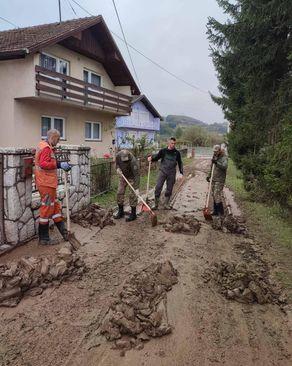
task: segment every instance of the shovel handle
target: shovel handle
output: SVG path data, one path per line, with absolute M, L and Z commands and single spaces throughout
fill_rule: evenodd
M 142 202 L 149 210 L 152 214 L 153 215 L 155 215 L 149 206 L 140 195 L 137 194 L 133 186 L 132 185 L 124 175 L 123 173 L 120 173 L 121 175 L 128 185 L 132 190 L 135 194 Z
M 69 201 L 68 186 L 67 182 L 68 174 L 65 170 L 64 172 L 64 181 L 65 197 L 66 207 L 67 225 L 67 230 L 69 234 L 71 230 L 71 222 L 70 218 Z
M 147 183 L 146 192 L 146 196 L 148 199 L 149 187 L 150 176 L 151 168 L 151 159 L 148 164 L 148 170 Z
M 211 189 L 212 181 L 213 179 L 214 167 L 215 164 L 212 164 L 211 175 L 209 184 L 208 193 L 206 199 L 205 207 L 208 207 L 209 206 L 209 202 Z

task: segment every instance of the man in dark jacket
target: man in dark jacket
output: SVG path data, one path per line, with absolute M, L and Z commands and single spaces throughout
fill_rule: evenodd
M 175 148 L 176 143 L 176 139 L 173 137 L 171 137 L 168 142 L 168 147 L 161 149 L 158 153 L 148 157 L 148 161 L 156 161 L 161 160 L 160 169 L 156 185 L 155 192 L 155 204 L 154 209 L 159 209 L 159 200 L 163 186 L 166 180 L 165 203 L 165 208 L 170 210 L 170 205 L 169 205 L 172 192 L 176 179 L 176 169 L 177 164 L 182 178 L 183 175 L 183 165 L 180 152 Z
M 136 159 L 130 151 L 123 149 L 116 156 L 116 164 L 117 172 L 120 176 L 119 184 L 118 188 L 117 197 L 117 202 L 119 210 L 115 218 L 118 219 L 124 217 L 124 200 L 125 192 L 127 185 L 126 181 L 124 179 L 121 175 L 121 172 L 126 177 L 133 186 L 136 191 L 136 195 L 130 188 L 129 197 L 129 201 L 131 208 L 131 212 L 130 216 L 125 221 L 132 221 L 136 219 L 136 208 L 138 201 L 137 194 L 139 194 L 139 190 L 140 176 L 138 164 Z
M 228 159 L 224 149 L 219 146 L 221 145 L 215 145 L 214 150 L 211 167 L 212 170 L 213 163 L 214 164 L 214 168 L 212 184 L 212 193 L 214 204 L 213 216 L 217 216 L 220 215 L 224 215 L 223 198 L 223 190 L 225 183 L 228 164 Z M 211 174 L 211 170 L 206 178 L 209 183 Z

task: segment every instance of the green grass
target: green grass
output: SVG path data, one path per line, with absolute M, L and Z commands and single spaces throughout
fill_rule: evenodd
M 239 170 L 235 167 L 234 163 L 230 160 L 228 170 L 226 184 L 234 193 L 244 213 L 247 220 L 247 224 L 252 233 L 259 239 L 266 244 L 271 243 L 271 249 L 273 253 L 274 259 L 278 264 L 278 270 L 276 274 L 278 278 L 286 289 L 289 289 L 289 297 L 292 301 L 292 221 L 292 215 L 281 207 L 276 203 L 272 203 L 268 204 L 254 201 L 251 197 L 249 193 L 245 191 L 242 176 Z
M 110 191 L 102 194 L 95 197 L 92 197 L 91 201 L 100 205 L 107 208 L 115 205 L 116 203 L 116 194 L 118 186 L 118 180 L 119 182 L 118 176 L 115 175 L 112 180 L 111 189 Z M 156 184 L 157 170 L 152 170 L 150 174 L 149 187 L 150 191 Z M 146 192 L 147 184 L 147 174 L 140 177 L 140 192 L 142 193 Z M 129 188 L 127 188 L 126 195 L 126 199 L 127 199 L 129 192 Z

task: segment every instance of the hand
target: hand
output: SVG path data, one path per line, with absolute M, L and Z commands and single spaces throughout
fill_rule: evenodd
M 140 194 L 139 189 L 135 189 L 135 193 L 138 197 Z
M 217 161 L 218 159 L 214 157 L 212 159 L 212 164 L 217 164 Z
M 210 182 L 210 177 L 208 175 L 206 178 L 207 182 Z
M 119 168 L 118 167 L 116 171 L 118 175 L 122 175 L 122 170 Z
M 60 164 L 60 168 L 67 172 L 71 170 L 71 165 L 67 162 L 61 162 Z
M 148 156 L 147 160 L 149 161 L 147 162 L 151 162 L 152 160 L 152 156 Z
M 178 180 L 182 180 L 183 178 L 183 174 L 180 173 L 178 177 Z

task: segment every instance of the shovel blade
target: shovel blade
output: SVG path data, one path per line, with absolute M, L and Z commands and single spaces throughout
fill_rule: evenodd
M 69 232 L 68 235 L 68 240 L 71 245 L 72 246 L 74 250 L 78 250 L 81 246 L 81 245 L 80 241 L 76 238 L 74 233 Z

